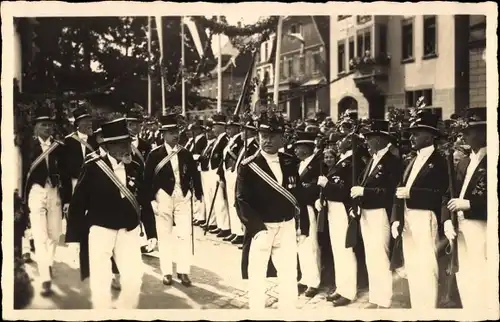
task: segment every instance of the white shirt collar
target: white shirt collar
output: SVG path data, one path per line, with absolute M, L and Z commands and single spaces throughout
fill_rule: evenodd
M 81 131 L 77 131 L 77 134 L 79 138 L 85 141 L 88 139 L 88 135 L 80 132 Z
M 352 156 L 352 150 L 349 150 L 345 152 L 346 153 L 341 154 L 338 162 L 337 163 L 344 160 L 349 157 Z
M 213 138 L 208 140 L 208 144 L 209 144 L 213 143 L 216 139 L 217 138 Z
M 118 161 L 113 157 L 109 154 L 107 154 L 107 156 L 111 163 L 113 169 L 124 168 L 124 164 L 122 162 L 118 163 Z
M 195 137 L 195 140 L 198 140 L 205 134 L 203 133 L 200 134 Z
M 479 150 L 476 154 L 473 150 L 470 155 L 471 160 L 476 160 L 477 163 L 480 163 L 482 159 L 483 159 L 486 154 L 487 150 L 486 147 L 484 147 L 480 149 Z
M 102 147 L 99 147 L 99 150 L 100 156 L 104 156 L 107 155 L 106 149 L 105 151 Z
M 272 162 L 279 161 L 279 158 L 278 153 L 274 154 L 270 154 L 265 152 L 266 151 L 261 150 L 262 157 L 263 156 L 266 160 L 268 162 Z
M 314 153 L 312 154 L 302 161 L 300 162 L 306 164 L 307 164 L 312 160 L 315 155 Z
M 44 141 L 41 137 L 38 137 L 38 139 L 40 143 L 40 144 L 48 146 L 52 145 L 51 144 L 51 137 L 47 138 L 48 139 Z
M 165 142 L 164 145 L 168 154 L 170 154 L 173 150 L 177 150 L 177 145 L 172 148 L 170 145 Z
M 417 154 L 420 157 L 424 157 L 429 156 L 433 153 L 435 149 L 434 145 L 429 145 L 431 146 L 425 147 L 423 148 L 418 151 Z
M 378 151 L 374 154 L 374 159 L 380 159 L 387 153 L 391 146 L 391 143 L 389 143 L 386 147 Z

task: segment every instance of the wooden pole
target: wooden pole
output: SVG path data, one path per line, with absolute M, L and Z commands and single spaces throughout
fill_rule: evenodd
M 163 45 L 162 20 L 161 16 L 155 18 L 156 22 L 157 32 L 159 40 L 160 50 L 160 70 L 161 74 L 162 104 L 162 115 L 166 115 L 167 113 L 165 101 L 165 82 L 164 78 L 163 61 L 164 56 L 163 53 Z
M 279 91 L 280 69 L 280 62 L 281 50 L 282 34 L 283 16 L 280 16 L 278 22 L 277 32 L 276 37 L 275 64 L 275 70 L 273 98 L 273 102 L 277 105 L 279 101 Z
M 182 115 L 186 117 L 186 112 L 185 91 L 185 76 L 184 72 L 185 60 L 185 39 L 184 22 L 184 18 L 182 15 L 181 20 L 181 54 L 182 82 L 182 89 L 181 93 L 182 97 Z
M 219 32 L 218 37 L 218 63 L 217 76 L 218 74 L 217 83 L 217 112 L 222 112 L 222 64 L 222 60 L 221 47 L 222 49 L 221 42 L 221 35 Z M 221 16 L 218 16 L 218 21 L 220 24 L 221 20 Z

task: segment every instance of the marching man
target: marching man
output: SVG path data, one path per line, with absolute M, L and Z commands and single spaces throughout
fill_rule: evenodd
M 211 230 L 217 228 L 215 215 L 211 215 L 209 219 L 208 217 L 213 196 L 213 184 L 212 173 L 210 167 L 210 156 L 217 138 L 213 130 L 213 123 L 210 119 L 205 122 L 205 127 L 207 142 L 206 146 L 201 153 L 198 160 L 203 190 L 203 202 L 205 209 L 203 213 L 203 217 L 200 216 L 200 219 L 194 223 L 204 229 Z
M 489 307 L 488 292 L 489 286 L 487 278 L 487 263 L 486 244 L 487 234 L 486 230 L 487 224 L 487 178 L 486 121 L 486 108 L 470 108 L 467 112 L 467 125 L 463 131 L 463 137 L 472 150 L 469 158 L 463 159 L 457 168 L 465 171 L 457 171 L 457 187 L 459 194 L 458 198 L 445 198 L 447 211 L 443 211 L 442 218 L 446 237 L 451 241 L 458 237 L 457 244 L 459 269 L 456 275 L 458 288 L 463 308 L 475 310 L 484 310 Z M 457 212 L 458 222 L 458 228 L 453 226 L 450 217 L 450 212 Z
M 24 191 L 23 195 L 29 208 L 29 218 L 36 251 L 36 259 L 39 273 L 42 283 L 42 296 L 48 296 L 52 294 L 51 283 L 53 276 L 52 267 L 57 245 L 62 232 L 62 214 L 67 211 L 71 197 L 71 182 L 63 166 L 63 160 L 64 146 L 63 142 L 57 141 L 52 138 L 54 127 L 54 121 L 48 108 L 43 107 L 36 109 L 34 118 L 35 126 L 35 138 L 29 141 L 27 145 L 23 147 L 24 151 L 22 155 L 27 158 L 23 162 Z
M 370 131 L 363 134 L 370 149 L 373 153 L 369 162 L 357 185 L 352 187 L 350 192 L 351 198 L 359 198 L 361 211 L 360 226 L 364 244 L 369 282 L 369 308 L 390 308 L 392 296 L 392 273 L 390 269 L 389 247 L 390 235 L 389 214 L 392 208 L 393 198 L 400 177 L 401 167 L 399 159 L 389 151 L 393 138 L 389 132 L 389 122 L 382 120 L 372 120 Z
M 141 125 L 143 121 L 143 116 L 141 112 L 136 110 L 129 110 L 126 117 L 128 126 L 132 139 L 132 144 L 133 160 L 139 164 L 144 167 L 145 165 L 145 161 L 151 149 L 151 147 L 148 142 L 138 137 L 138 135 L 141 129 Z
M 238 236 L 242 236 L 243 235 L 241 222 L 237 214 L 235 204 L 235 187 L 237 174 L 235 171 L 235 167 L 239 152 L 243 147 L 243 140 L 242 135 L 239 130 L 240 126 L 240 121 L 239 117 L 235 115 L 236 116 L 231 116 L 227 123 L 226 132 L 229 138 L 229 141 L 223 151 L 223 160 L 222 165 L 219 171 L 219 175 L 223 178 L 227 189 L 227 198 L 230 223 L 230 228 L 231 234 L 227 236 L 222 235 L 224 241 L 228 241 L 230 242 Z
M 200 201 L 202 197 L 201 183 L 197 174 L 196 164 L 191 153 L 178 144 L 179 136 L 179 129 L 177 121 L 177 114 L 170 114 L 162 117 L 162 125 L 160 129 L 164 136 L 164 144 L 152 150 L 147 160 L 144 177 L 147 196 L 153 207 L 157 222 L 156 226 L 159 242 L 160 264 L 163 276 L 163 284 L 172 285 L 173 255 L 176 250 L 177 276 L 184 286 L 191 286 L 189 276 L 191 264 L 193 228 L 192 224 L 193 206 L 193 198 Z M 177 236 L 173 235 L 173 224 L 175 220 Z
M 93 132 L 92 125 L 92 118 L 83 106 L 79 106 L 73 113 L 76 131 L 65 137 L 64 144 L 64 156 L 67 170 L 71 176 L 72 190 L 74 190 L 83 164 L 86 156 L 91 153 L 97 148 L 96 143 L 91 140 Z
M 259 130 L 260 151 L 251 157 L 244 160 L 239 167 L 236 186 L 236 197 L 240 218 L 245 227 L 245 239 L 242 257 L 242 274 L 244 279 L 249 278 L 249 301 L 250 309 L 265 309 L 266 275 L 273 274 L 269 269 L 270 257 L 276 269 L 279 282 L 279 305 L 281 309 L 296 309 L 298 295 L 297 286 L 297 242 L 304 239 L 309 231 L 309 221 L 307 216 L 302 215 L 301 209 L 304 204 L 299 201 L 301 188 L 295 160 L 277 151 L 282 145 L 284 126 L 284 122 L 281 116 L 273 115 L 267 118 L 267 113 L 262 115 Z
M 438 271 L 437 252 L 438 234 L 437 217 L 440 213 L 442 198 L 447 188 L 448 180 L 446 161 L 434 147 L 434 140 L 439 134 L 437 127 L 438 117 L 427 110 L 421 110 L 408 130 L 411 134 L 410 139 L 412 148 L 418 151 L 417 156 L 412 159 L 404 171 L 402 181 L 396 192 L 396 198 L 405 200 L 404 221 L 400 222 L 394 210 L 391 219 L 392 225 L 391 229 L 393 238 L 397 238 L 402 231 L 403 255 L 409 286 L 411 304 L 412 308 L 433 309 L 437 307 L 438 285 Z
M 116 308 L 135 309 L 138 304 L 143 272 L 140 248 L 140 235 L 147 234 L 150 249 L 156 246 L 156 234 L 155 219 L 149 202 L 144 198 L 142 176 L 139 165 L 132 160 L 131 141 L 126 120 L 121 118 L 102 125 L 102 139 L 107 153 L 103 156 L 97 156 L 85 162 L 72 199 L 68 215 L 68 229 L 66 237 L 66 243 L 80 243 L 80 267 L 82 280 L 90 276 L 91 301 L 94 309 L 109 309 L 113 307 L 111 293 L 109 289 L 112 271 L 110 258 L 113 257 L 121 274 L 121 292 L 116 304 Z M 142 231 L 141 221 L 145 227 Z

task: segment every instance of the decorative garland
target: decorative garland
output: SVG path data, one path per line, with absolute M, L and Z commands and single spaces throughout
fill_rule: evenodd
M 214 34 L 223 34 L 231 38 L 241 36 L 239 37 L 251 36 L 257 34 L 261 34 L 266 32 L 276 27 L 280 16 L 272 16 L 261 21 L 259 21 L 254 24 L 241 27 L 229 25 L 224 19 L 220 19 L 223 21 L 218 22 L 215 17 L 208 19 L 203 16 L 192 16 L 191 19 L 197 24 L 206 29 L 212 30 Z

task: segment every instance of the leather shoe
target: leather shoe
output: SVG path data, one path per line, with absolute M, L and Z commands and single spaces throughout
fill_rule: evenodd
M 202 228 L 207 230 L 209 231 L 217 228 L 217 226 L 215 225 L 209 225 L 205 224 L 201 226 Z
M 213 234 L 217 234 L 222 231 L 220 230 L 222 229 L 216 228 L 215 228 L 210 230 L 209 229 L 209 233 Z
M 333 306 L 336 307 L 345 306 L 351 303 L 351 300 L 348 299 L 341 296 L 338 299 L 333 301 Z
M 238 244 L 238 249 L 241 250 L 243 249 L 243 244 L 239 245 Z
M 53 294 L 53 292 L 51 288 L 51 281 L 47 281 L 42 283 L 42 287 L 41 296 L 45 297 L 49 296 Z
M 341 296 L 341 295 L 335 292 L 331 292 L 333 293 L 328 294 L 326 298 L 327 301 L 332 302 L 340 298 Z
M 318 295 L 318 289 L 314 287 L 308 287 L 304 294 L 305 296 L 309 298 L 313 298 L 317 293 Z
M 197 222 L 196 220 L 196 225 L 199 226 L 203 226 L 207 223 L 206 222 L 205 220 L 198 220 Z
M 192 284 L 191 280 L 190 280 L 188 275 L 186 274 L 177 274 L 178 279 L 181 281 L 181 284 L 187 287 L 191 286 Z
M 299 283 L 297 284 L 298 288 L 298 293 L 300 294 L 304 293 L 307 289 L 308 287 L 306 285 Z
M 231 231 L 229 230 L 220 230 L 218 234 L 216 236 L 220 238 L 230 237 L 229 236 L 231 235 Z
M 173 281 L 172 279 L 172 275 L 168 274 L 163 277 L 163 284 L 166 285 L 172 285 Z
M 228 236 L 223 238 L 223 241 L 227 241 L 228 242 L 233 240 L 236 236 L 235 234 L 231 234 Z
M 243 236 L 238 236 L 238 235 L 233 239 L 231 240 L 231 244 L 238 245 L 244 244 L 243 243 Z

